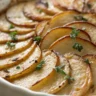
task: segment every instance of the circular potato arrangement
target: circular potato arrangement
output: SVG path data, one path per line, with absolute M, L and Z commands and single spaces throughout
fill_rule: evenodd
M 94 4 L 95 0 L 58 0 L 44 0 L 28 0 L 30 1 L 15 0 L 14 1 L 18 2 L 13 7 L 10 0 L 5 0 L 7 4 L 3 1 L 5 5 L 1 11 L 0 20 L 0 77 L 5 79 L 12 83 L 29 89 L 33 91 L 42 92 L 56 95 L 60 96 L 60 95 L 64 96 L 68 95 L 69 96 L 95 96 L 96 94 L 96 38 L 96 4 Z M 6 10 L 7 8 L 6 12 L 1 12 Z M 9 9 L 7 7 L 10 5 Z

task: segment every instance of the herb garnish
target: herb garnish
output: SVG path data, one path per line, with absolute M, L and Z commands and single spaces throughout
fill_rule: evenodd
M 41 37 L 39 36 L 37 36 L 33 38 L 33 40 L 38 42 L 36 43 L 39 44 L 41 40 Z
M 9 29 L 13 29 L 15 27 L 11 24 L 9 28 Z
M 45 2 L 44 4 L 48 9 L 49 5 L 48 2 Z
M 14 48 L 15 47 L 15 43 L 13 43 L 9 41 L 5 44 L 7 44 L 8 48 Z
M 74 78 L 73 78 L 68 75 L 66 75 L 65 78 L 66 79 L 68 80 L 68 83 L 70 83 L 74 81 Z
M 46 62 L 42 60 L 37 66 L 36 69 L 37 70 L 43 69 L 42 68 L 45 63 Z
M 64 65 L 60 66 L 55 67 L 55 69 L 57 73 L 61 73 L 61 74 L 65 75 L 65 79 L 67 79 L 69 83 L 75 80 L 73 79 L 75 78 L 70 77 L 72 76 L 67 75 L 65 71 L 62 69 L 64 66 Z
M 65 66 L 63 65 L 64 66 L 59 66 L 55 67 L 56 72 L 66 75 L 68 75 L 64 72 L 65 71 L 61 69 Z
M 89 21 L 87 19 L 82 16 L 74 16 L 74 19 L 80 21 L 80 20 L 85 21 Z
M 71 38 L 74 39 L 77 37 L 80 32 L 81 31 L 75 28 L 72 28 L 72 31 L 70 35 Z
M 16 69 L 20 69 L 20 66 L 17 66 Z
M 79 43 L 75 43 L 73 46 L 73 48 L 79 51 L 80 53 L 81 51 L 83 48 L 84 47 L 80 44 Z
M 42 13 L 43 12 L 42 9 L 37 9 L 39 13 Z
M 93 7 L 92 6 L 91 4 L 87 4 L 87 6 L 89 9 Z
M 17 31 L 13 31 L 15 32 L 10 32 L 10 34 L 8 35 L 10 35 L 12 40 L 15 41 L 17 40 L 16 35 L 17 35 Z
M 85 59 L 84 61 L 86 64 L 90 64 L 90 63 L 89 59 Z

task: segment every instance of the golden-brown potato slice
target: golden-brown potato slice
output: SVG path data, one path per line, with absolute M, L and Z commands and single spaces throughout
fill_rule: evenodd
M 31 47 L 32 41 L 33 43 L 32 39 L 28 39 L 28 40 L 20 42 L 14 43 L 15 45 L 14 49 L 13 47 L 12 49 L 7 46 L 7 44 L 0 44 L 0 58 L 3 58 L 9 56 L 13 54 L 19 53 L 24 50 L 28 48 L 30 45 Z
M 4 72 L 5 71 L 0 71 L 0 76 L 10 81 L 18 78 L 22 76 L 24 76 L 29 73 L 34 71 L 37 65 L 41 60 L 42 54 L 41 55 L 41 51 L 38 45 L 35 49 L 34 47 L 34 51 L 33 49 L 32 51 L 28 57 L 29 58 L 25 58 L 27 59 L 17 65 L 11 68 L 7 69 L 8 73 Z M 19 70 L 18 68 L 19 65 Z
M 37 2 L 37 6 L 36 7 L 41 9 L 42 10 L 46 13 L 51 15 L 55 15 L 55 14 L 63 12 L 63 11 L 54 6 L 52 0 L 40 0 Z
M 5 14 L 2 14 L 0 17 L 0 31 L 8 32 L 9 33 L 10 32 L 17 31 L 18 34 L 23 34 L 31 32 L 31 31 L 35 29 L 29 28 L 21 27 L 14 25 L 7 21 L 6 17 L 5 19 Z
M 47 33 L 42 40 L 40 44 L 42 50 L 45 49 L 49 48 L 51 44 L 57 40 L 58 39 L 64 36 L 67 36 L 71 34 L 73 29 L 68 27 L 58 27 L 60 28 L 56 28 Z M 90 41 L 90 36 L 88 34 L 87 35 L 85 31 L 80 30 L 80 34 L 79 32 L 78 37 L 81 37 L 82 38 Z M 47 44 L 46 42 L 47 40 Z M 49 40 L 49 38 L 50 38 L 50 39 Z
M 50 78 L 46 78 L 45 82 L 40 83 L 42 84 L 37 84 L 33 86 L 32 87 L 31 89 L 35 91 L 43 92 L 48 93 L 49 93 L 53 94 L 57 92 L 66 86 L 68 83 L 67 79 L 64 79 L 66 75 L 64 75 L 60 73 L 57 73 L 54 69 L 54 73 Z M 58 66 L 64 66 L 64 68 L 62 68 L 65 73 L 70 76 L 70 70 L 69 63 L 66 59 L 65 57 L 61 56 L 60 57 L 60 65 Z
M 78 13 L 74 11 L 66 11 L 64 12 L 59 14 L 53 17 L 49 23 L 49 29 L 52 29 L 57 27 L 64 26 L 64 25 L 73 21 L 77 21 L 76 20 L 74 17 L 78 15 Z
M 65 54 L 65 57 L 69 60 L 70 66 L 72 70 L 71 73 L 71 77 L 75 78 L 74 79 L 74 81 L 61 90 L 56 94 L 60 95 L 64 95 L 77 96 L 85 96 L 85 93 L 88 91 L 92 84 L 92 76 L 91 71 L 89 65 L 85 63 L 83 59 L 81 57 L 68 53 L 70 54 Z
M 31 38 L 36 35 L 34 30 L 33 32 L 31 32 L 27 34 L 20 35 L 16 35 L 16 40 L 19 41 L 23 41 Z M 11 37 L 8 33 L 2 32 L 0 32 L 0 44 L 1 44 L 5 43 L 9 41 L 13 41 Z
M 83 55 L 90 54 L 95 54 L 96 56 L 96 46 L 92 43 L 91 42 L 81 38 L 77 37 L 76 40 L 71 38 L 69 37 L 71 36 L 66 36 L 65 38 L 65 36 L 61 38 L 54 42 L 50 47 L 51 50 L 54 50 L 60 53 L 61 54 L 69 53 L 69 52 L 77 54 L 81 56 Z
M 96 44 L 96 26 L 90 23 L 86 22 L 74 22 L 67 25 L 69 27 L 73 27 L 73 26 L 78 29 L 84 29 L 89 35 L 90 36 L 93 43 Z
M 29 56 L 36 46 L 36 43 L 33 43 L 31 46 L 33 47 L 30 47 L 24 51 L 23 51 L 20 53 L 14 54 L 16 55 L 8 56 L 10 57 L 0 59 L 0 70 L 4 69 L 17 65 L 22 62 L 26 60 Z
M 40 9 L 36 7 L 36 2 L 35 1 L 31 1 L 27 3 L 24 8 L 24 12 L 25 16 L 33 20 L 41 21 L 44 20 L 50 20 L 52 16 L 49 15 L 44 12 Z M 32 10 L 33 10 L 33 11 L 32 12 Z
M 91 55 L 88 55 L 84 56 L 84 58 L 85 60 L 89 60 L 90 65 L 92 74 L 93 76 L 93 84 L 89 91 L 88 92 L 85 96 L 95 96 L 96 94 L 96 56 Z
M 45 26 L 40 35 L 42 37 L 44 37 L 49 31 L 49 21 Z
M 15 5 L 8 9 L 6 14 L 7 20 L 16 25 L 26 27 L 34 27 L 37 23 L 37 22 L 29 19 L 24 16 L 23 11 L 23 7 L 24 7 L 26 3 L 20 3 L 16 5 Z
M 58 7 L 65 10 L 65 8 L 68 9 L 73 9 L 73 4 L 74 0 L 53 0 Z
M 38 24 L 36 27 L 36 33 L 37 35 L 41 35 L 44 29 L 48 22 L 49 21 L 43 21 L 39 23 Z
M 7 9 L 12 1 L 10 0 L 0 0 L 0 13 Z
M 18 34 L 23 34 L 31 32 L 31 31 L 35 29 L 29 28 L 21 27 L 14 25 L 7 21 L 6 17 L 5 19 L 5 14 L 2 14 L 0 17 L 0 30 L 6 32 L 10 33 L 9 32 L 17 31 Z
M 13 83 L 17 85 L 25 87 L 31 89 L 33 85 L 38 84 L 45 81 L 43 80 L 46 78 L 50 78 L 50 75 L 52 75 L 54 70 L 55 66 L 57 66 L 59 62 L 59 59 L 56 54 L 53 53 L 55 52 L 48 51 L 46 52 L 44 52 L 43 55 L 43 59 L 45 63 L 43 66 L 44 67 L 40 70 L 37 70 L 32 73 L 31 73 L 28 75 L 24 77 L 14 81 Z

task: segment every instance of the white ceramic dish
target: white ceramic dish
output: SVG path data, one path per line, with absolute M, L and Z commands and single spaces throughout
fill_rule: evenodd
M 37 92 L 31 91 L 25 88 L 14 85 L 5 80 L 1 78 L 0 79 L 0 96 L 55 96 L 53 95 L 48 94 Z
M 20 86 L 15 85 L 8 82 L 8 81 L 5 80 L 4 79 L 0 78 L 0 96 L 55 96 L 55 95 L 51 95 L 51 94 L 42 93 L 42 92 L 34 92 L 34 91 L 32 91 L 26 88 L 20 87 Z M 58 96 L 65 96 L 65 95 L 58 95 Z M 69 96 L 69 95 L 66 95 L 66 96 Z M 57 95 L 56 95 L 57 96 Z

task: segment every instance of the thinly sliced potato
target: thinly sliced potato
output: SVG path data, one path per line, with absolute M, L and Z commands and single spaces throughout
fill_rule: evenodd
M 87 18 L 87 21 L 95 25 L 96 27 L 96 14 L 90 14 L 92 13 L 88 14 L 82 14 L 82 15 L 86 20 Z
M 42 10 L 46 13 L 51 15 L 55 15 L 55 14 L 63 12 L 63 11 L 54 6 L 52 0 L 47 0 L 43 1 L 45 0 L 41 0 L 37 2 L 37 6 L 36 7 Z
M 20 63 L 25 61 L 29 56 L 36 46 L 36 43 L 34 43 L 30 46 L 32 47 L 30 47 L 24 51 L 23 51 L 20 53 L 18 53 L 14 55 L 10 56 L 6 58 L 0 59 L 0 70 L 8 68 L 19 64 Z
M 11 22 L 8 22 L 5 16 L 5 14 L 2 14 L 0 17 L 0 31 L 8 32 L 9 33 L 10 32 L 17 31 L 18 34 L 25 34 L 30 32 L 35 29 L 30 28 L 20 27 L 19 27 L 10 23 Z
M 46 20 L 50 20 L 52 16 L 49 15 L 42 11 L 41 9 L 37 8 L 35 3 L 37 3 L 35 1 L 31 1 L 27 3 L 24 8 L 24 12 L 25 16 L 33 20 L 41 21 Z M 33 10 L 33 11 L 32 12 L 32 10 Z
M 43 21 L 39 23 L 38 24 L 36 27 L 36 33 L 37 35 L 41 35 L 44 29 L 48 22 L 49 21 Z
M 88 93 L 84 96 L 95 96 L 96 94 L 96 56 L 91 55 L 87 55 L 83 57 L 85 58 L 83 59 L 87 60 L 88 59 L 90 64 L 91 70 L 93 77 L 93 84 L 91 88 L 90 87 L 90 91 L 88 91 Z
M 44 83 L 43 81 L 41 84 L 37 84 L 35 85 L 31 88 L 32 90 L 42 92 L 49 93 L 53 94 L 57 92 L 66 86 L 68 82 L 66 79 L 64 79 L 66 75 L 64 75 L 60 73 L 57 73 L 54 69 L 54 74 L 48 79 L 47 77 Z M 70 76 L 70 71 L 69 62 L 62 56 L 60 56 L 60 66 L 64 66 L 64 68 L 62 68 L 66 74 Z
M 57 40 L 58 39 L 64 36 L 67 36 L 71 34 L 73 29 L 68 27 L 58 27 L 60 28 L 56 28 L 52 30 L 44 36 L 43 40 L 42 40 L 40 45 L 42 50 L 45 49 L 49 48 L 51 44 Z M 81 37 L 82 38 L 90 41 L 90 36 L 88 34 L 87 35 L 85 31 L 80 30 L 80 32 L 78 36 L 79 37 Z M 47 44 L 46 42 L 47 40 Z M 50 38 L 52 39 L 49 39 Z
M 63 26 L 68 23 L 75 21 L 77 20 L 75 18 L 73 18 L 79 14 L 80 13 L 78 13 L 74 11 L 66 11 L 64 12 L 59 14 L 53 17 L 49 23 L 49 29 L 52 29 L 58 27 Z
M 8 48 L 7 44 L 0 44 L 0 58 L 3 58 L 14 54 L 19 53 L 22 51 L 23 51 L 29 47 L 30 47 L 33 41 L 31 40 L 33 39 L 28 39 L 28 40 L 20 42 L 15 43 L 14 42 L 15 46 L 14 48 Z
M 90 36 L 93 43 L 96 44 L 96 26 L 90 23 L 86 22 L 74 22 L 67 25 L 69 27 L 73 27 L 73 26 L 77 28 L 78 29 L 84 29 L 89 35 Z
M 74 0 L 53 0 L 53 3 L 54 1 L 56 5 L 60 7 L 58 8 L 64 9 L 65 11 L 65 7 L 67 9 L 73 9 L 73 4 Z
M 92 84 L 92 76 L 91 71 L 89 65 L 84 62 L 84 61 L 81 57 L 68 53 L 70 54 L 65 54 L 65 56 L 69 61 L 71 69 L 72 69 L 71 76 L 72 77 L 74 78 L 74 81 L 70 84 L 61 90 L 56 94 L 60 95 L 64 95 L 79 96 L 85 96 L 85 93 L 88 91 Z
M 15 5 L 8 9 L 6 14 L 7 20 L 16 25 L 26 27 L 34 27 L 37 23 L 37 22 L 29 19 L 24 16 L 23 11 L 23 7 L 24 7 L 26 3 L 20 3 L 16 5 Z
M 41 60 L 42 54 L 41 55 L 41 51 L 38 45 L 35 49 L 34 47 L 34 51 L 33 49 L 32 51 L 26 60 L 25 60 L 19 64 L 11 68 L 7 69 L 8 73 L 4 72 L 5 71 L 0 71 L 1 76 L 4 76 L 2 77 L 10 81 L 14 80 L 20 77 L 24 76 L 29 73 L 34 71 L 37 65 Z M 17 68 L 19 65 L 19 69 Z
M 13 83 L 17 85 L 25 87 L 31 89 L 33 85 L 34 86 L 36 84 L 38 84 L 45 81 L 43 80 L 46 78 L 50 78 L 50 75 L 52 75 L 54 70 L 54 67 L 58 65 L 59 61 L 59 57 L 58 59 L 57 55 L 50 51 L 46 51 L 48 52 L 44 52 L 43 55 L 43 59 L 45 63 L 43 66 L 44 67 L 40 70 L 37 70 L 32 73 L 31 73 L 28 75 L 24 77 L 14 81 Z
M 95 0 L 75 0 L 74 3 L 74 7 L 77 11 L 85 13 L 96 13 L 96 6 L 95 2 L 96 2 Z
M 76 21 L 75 16 L 76 16 L 80 13 L 78 13 L 74 11 L 66 11 L 64 12 L 59 14 L 53 17 L 48 24 L 47 24 L 42 32 L 41 37 L 43 37 L 49 32 L 51 32 L 49 31 L 55 28 L 61 27 L 69 23 L 70 22 Z
M 76 40 L 71 38 L 69 37 L 71 36 L 66 36 L 65 38 L 65 36 L 61 38 L 54 42 L 50 47 L 51 50 L 54 50 L 62 54 L 69 53 L 69 52 L 77 54 L 81 56 L 83 55 L 90 54 L 95 54 L 96 56 L 96 46 L 92 43 L 91 42 L 81 38 L 77 37 Z M 80 51 L 75 49 L 75 48 L 72 47 L 76 44 L 76 43 L 81 45 L 82 47 L 82 49 Z
M 16 40 L 19 41 L 23 41 L 31 38 L 36 35 L 34 30 L 33 32 L 27 33 L 29 34 L 20 35 L 16 35 Z M 7 43 L 5 42 L 13 41 L 10 35 L 6 33 L 2 32 L 0 32 L 0 44 Z
M 83 12 L 84 10 L 85 5 L 85 1 L 88 1 L 86 0 L 74 0 L 73 6 L 76 11 Z
M 9 6 L 11 2 L 11 0 L 0 0 L 0 13 L 7 9 Z
M 48 30 L 49 26 L 49 23 L 47 23 L 41 33 L 40 36 L 43 37 L 49 32 L 49 28 Z

